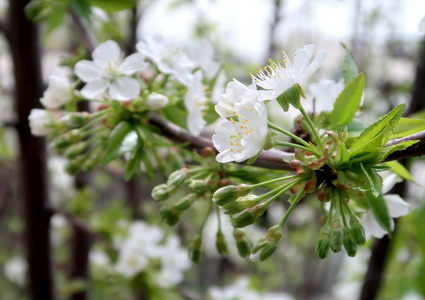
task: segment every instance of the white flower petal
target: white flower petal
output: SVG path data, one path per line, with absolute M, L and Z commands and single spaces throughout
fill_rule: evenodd
M 363 214 L 362 219 L 362 223 L 365 229 L 366 239 L 368 240 L 373 236 L 378 238 L 382 238 L 387 233 L 379 224 L 376 220 L 372 212 L 370 210 Z M 391 224 L 391 228 L 395 227 L 394 226 L 394 221 L 390 218 Z
M 148 63 L 144 61 L 144 57 L 142 54 L 138 53 L 134 53 L 126 58 L 124 60 L 120 66 L 119 68 L 122 73 L 126 75 L 131 75 L 135 73 L 143 70 L 147 68 L 149 65 Z
M 425 17 L 423 18 L 422 19 L 419 24 L 419 31 L 423 33 L 425 33 Z
M 91 99 L 97 99 L 108 87 L 110 83 L 108 79 L 102 78 L 98 78 L 98 79 L 88 82 L 85 86 L 81 91 L 81 94 L 85 97 Z
M 112 61 L 116 61 L 120 59 L 121 55 L 121 50 L 119 46 L 115 41 L 109 40 L 101 44 L 96 47 L 92 54 L 93 62 Z
M 318 68 L 322 65 L 325 60 L 327 59 L 328 55 L 327 53 L 323 51 L 319 51 L 315 58 L 310 65 L 308 65 L 304 72 L 303 77 L 299 80 L 303 80 L 309 77 L 315 72 L 316 72 Z
M 392 189 L 395 184 L 402 181 L 402 180 L 398 175 L 393 173 L 389 173 L 389 175 L 386 174 L 382 177 L 384 177 L 383 181 L 382 194 L 386 194 L 387 193 Z
M 384 195 L 384 198 L 387 204 L 389 212 L 390 217 L 395 218 L 396 218 L 407 215 L 409 211 L 410 204 L 406 202 L 398 195 L 392 194 L 388 194 L 390 195 Z
M 305 46 L 303 47 L 305 48 L 297 50 L 294 56 L 293 74 L 294 78 L 296 78 L 305 70 L 307 66 L 310 61 L 315 49 L 315 45 L 310 44 Z
M 316 99 L 315 106 L 315 110 L 317 114 L 323 111 L 332 111 L 334 106 L 335 101 L 339 95 L 343 90 L 345 86 L 343 81 L 341 80 L 337 83 L 332 80 L 321 80 L 320 82 L 311 84 L 309 88 L 311 92 Z
M 109 94 L 111 97 L 113 99 L 121 101 L 129 100 L 137 97 L 140 93 L 140 87 L 139 83 L 135 79 L 127 77 L 117 77 L 111 85 L 110 84 L 109 90 Z
M 102 74 L 99 68 L 93 61 L 83 60 L 76 63 L 75 68 L 75 73 L 82 81 L 87 82 L 92 81 L 98 79 L 102 77 Z

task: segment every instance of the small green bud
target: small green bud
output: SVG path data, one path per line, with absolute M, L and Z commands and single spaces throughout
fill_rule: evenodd
M 267 243 L 260 251 L 259 261 L 263 261 L 269 258 L 275 251 L 277 247 L 278 246 L 274 243 Z
M 71 161 L 65 166 L 65 170 L 68 174 L 73 175 L 75 175 L 80 171 L 82 166 L 84 162 L 84 157 L 81 157 L 81 156 Z
M 268 233 L 264 237 L 260 238 L 258 242 L 252 247 L 251 252 L 250 260 L 255 262 L 258 261 L 263 261 L 269 258 L 273 254 L 277 247 L 277 242 L 281 239 L 282 235 L 282 228 L 278 225 L 269 228 Z
M 258 204 L 259 200 L 258 199 L 259 197 L 255 195 L 251 194 L 248 195 L 243 197 L 239 198 L 235 201 L 229 203 L 223 206 L 223 213 L 229 215 L 236 214 L 241 212 L 246 209 L 251 208 L 257 204 Z
M 166 207 L 162 207 L 164 208 L 161 208 L 160 213 L 161 217 L 166 221 L 169 226 L 173 226 L 174 225 L 178 222 L 181 212 L 179 211 L 174 207 L 170 208 Z
M 65 157 L 68 159 L 73 159 L 83 153 L 86 149 L 88 145 L 86 142 L 80 142 L 78 143 L 73 145 L 69 147 L 68 148 L 64 153 L 64 157 Z
M 249 255 L 251 252 L 252 243 L 251 242 L 246 236 L 244 232 L 242 230 L 235 228 L 234 227 L 233 235 L 236 241 L 236 247 L 237 245 L 238 252 L 241 257 L 245 257 Z
M 241 185 L 233 186 L 235 185 L 227 186 L 223 187 L 217 190 L 213 195 L 213 200 L 217 205 L 222 206 L 226 204 L 234 201 L 238 198 L 242 196 L 244 196 L 248 194 L 252 191 L 253 187 L 251 185 L 243 184 L 239 184 Z
M 353 237 L 355 242 L 359 245 L 363 245 L 366 241 L 365 230 L 363 226 L 358 218 L 354 216 L 350 218 L 351 233 Z
M 54 139 L 52 143 L 54 149 L 59 150 L 59 151 L 65 149 L 70 146 L 82 140 L 84 137 L 80 130 L 76 129 L 70 131 L 65 134 Z
M 69 113 L 64 116 L 60 119 L 62 123 L 68 127 L 72 128 L 76 127 L 80 127 L 84 125 L 89 121 L 91 117 L 89 113 L 85 112 L 78 112 L 74 113 Z
M 203 180 L 191 180 L 189 181 L 189 185 L 188 187 L 190 192 L 194 193 L 198 195 L 204 195 L 207 191 L 207 185 L 205 181 Z
M 185 197 L 185 198 L 175 205 L 175 208 L 180 211 L 183 211 L 189 209 L 192 204 L 197 200 L 197 198 L 195 194 L 190 194 Z
M 223 256 L 224 255 L 228 254 L 229 250 L 228 249 L 226 240 L 224 235 L 221 230 L 219 230 L 216 235 L 216 247 L 219 254 Z
M 345 248 L 348 255 L 348 256 L 353 257 L 356 255 L 357 251 L 357 245 L 352 235 L 349 227 L 347 226 L 343 228 L 343 243 Z
M 191 246 L 189 248 L 189 256 L 193 263 L 197 264 L 199 262 L 202 250 L 202 236 L 200 235 L 198 235 L 192 242 Z
M 332 250 L 332 251 L 336 253 L 341 251 L 342 250 L 343 238 L 343 234 L 341 220 L 339 219 L 335 219 L 332 224 L 330 234 L 330 246 Z
M 172 189 L 180 187 L 185 181 L 188 177 L 189 174 L 187 169 L 186 168 L 182 168 L 182 169 L 176 171 L 170 174 L 167 181 L 167 185 Z
M 151 193 L 152 198 L 157 201 L 162 201 L 167 200 L 170 196 L 171 192 L 170 187 L 166 184 L 161 184 L 155 187 L 154 187 Z
M 315 250 L 316 256 L 322 259 L 326 258 L 328 255 L 330 246 L 329 239 L 329 227 L 323 227 L 320 232 L 320 233 L 316 242 Z
M 259 204 L 258 204 L 251 208 L 246 209 L 237 215 L 235 216 L 231 216 L 231 222 L 234 227 L 238 228 L 242 228 L 254 223 L 258 217 L 262 215 L 266 209 L 268 207 L 263 203 Z
M 98 160 L 98 156 L 94 156 L 85 161 L 81 169 L 82 169 L 83 172 L 91 172 L 97 165 L 99 161 Z

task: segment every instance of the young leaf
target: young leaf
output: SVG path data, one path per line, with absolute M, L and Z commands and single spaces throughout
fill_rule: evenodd
M 425 120 L 423 119 L 422 119 L 401 118 L 395 127 L 390 137 L 392 139 L 404 137 L 421 131 L 425 130 Z
M 346 85 L 352 81 L 359 73 L 357 66 L 354 60 L 350 54 L 345 44 L 341 43 L 342 46 L 345 50 L 345 56 L 343 64 L 344 82 Z
M 136 0 L 119 0 L 121 1 L 113 0 L 89 0 L 90 4 L 94 6 L 96 6 L 106 11 L 107 12 L 115 12 L 128 9 L 132 9 L 136 4 Z
M 376 159 L 377 159 L 381 156 L 382 146 L 382 141 L 388 130 L 386 126 L 382 132 L 381 132 L 376 136 L 372 138 L 366 142 L 353 149 L 352 150 L 353 146 L 351 147 L 350 152 L 350 162 L 352 162 L 357 158 L 361 157 L 370 156 L 370 154 L 374 154 L 372 156 Z M 369 157 L 368 161 L 372 160 Z M 356 140 L 355 140 L 352 145 L 353 145 Z
M 127 181 L 141 173 L 141 164 L 143 156 L 144 148 L 144 144 L 140 137 L 138 139 L 139 141 L 137 147 L 133 150 L 129 159 L 126 164 L 125 169 L 125 180 Z
M 377 197 L 381 194 L 383 183 L 382 177 L 373 169 L 371 167 L 365 166 L 361 163 L 360 164 L 360 165 L 365 174 L 369 181 L 370 185 L 370 189 L 372 193 L 375 197 Z
M 382 194 L 380 194 L 376 197 L 373 195 L 371 191 L 367 191 L 366 194 L 366 198 L 372 212 L 379 225 L 385 230 L 389 233 L 390 233 L 391 229 L 391 224 L 389 212 L 384 198 Z
M 384 164 L 388 166 L 392 169 L 390 170 L 404 179 L 414 182 L 415 182 L 413 178 L 411 176 L 409 172 L 403 165 L 396 161 L 389 161 L 391 162 L 387 162 Z
M 385 130 L 386 131 L 381 140 L 381 146 L 387 142 L 390 134 L 400 119 L 406 105 L 404 104 L 400 104 L 386 115 L 382 117 L 377 121 L 365 129 L 353 142 L 350 149 L 350 156 L 352 157 L 356 154 L 362 153 L 365 146 L 378 136 L 382 134 Z
M 132 129 L 130 123 L 126 121 L 122 121 L 115 126 L 115 127 L 110 134 L 106 145 L 105 152 L 104 156 L 101 162 L 102 166 L 108 163 L 112 160 L 114 159 L 114 153 L 119 150 L 120 146 L 124 139 L 131 130 Z
M 406 141 L 392 146 L 386 147 L 383 148 L 382 154 L 381 161 L 385 160 L 389 155 L 397 151 L 401 151 L 406 149 L 420 141 L 421 140 L 409 140 L 411 141 Z
M 363 96 L 364 78 L 364 74 L 360 73 L 353 81 L 348 84 L 337 98 L 335 102 L 333 110 L 331 116 L 331 128 L 336 128 L 337 125 L 344 126 L 350 123 L 354 117 L 360 105 Z

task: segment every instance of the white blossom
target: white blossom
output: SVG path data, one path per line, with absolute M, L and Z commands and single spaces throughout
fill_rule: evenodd
M 69 102 L 72 98 L 72 90 L 71 92 L 72 87 L 71 83 L 64 69 L 60 68 L 56 68 L 53 73 L 49 78 L 48 82 L 49 84 L 47 89 L 44 93 L 42 98 L 40 100 L 44 107 L 51 108 L 57 108 Z
M 192 48 L 190 50 L 190 56 L 196 65 L 200 67 L 208 79 L 212 79 L 217 73 L 220 67 L 219 63 L 214 60 L 214 48 L 212 44 L 205 38 L 204 38 Z
M 264 145 L 268 130 L 267 119 L 267 113 L 265 103 L 258 101 L 258 93 L 253 89 L 247 89 L 245 93 L 242 95 L 241 100 L 235 103 L 233 114 L 236 118 L 231 118 L 223 123 L 220 127 L 215 130 L 216 134 L 212 137 L 214 145 L 219 152 L 216 158 L 218 162 L 225 163 L 233 161 L 238 162 L 244 161 L 254 156 L 260 152 Z
M 148 259 L 141 250 L 142 245 L 132 242 L 128 242 L 121 246 L 119 253 L 119 257 L 115 267 L 115 270 L 119 273 L 127 277 L 132 277 L 136 275 L 146 267 L 148 263 Z
M 158 285 L 163 288 L 169 288 L 183 281 L 184 277 L 184 271 L 190 268 L 192 264 L 187 254 L 187 250 L 180 247 L 180 239 L 176 236 L 172 236 L 167 239 L 167 241 L 160 251 L 161 270 L 156 279 Z
M 164 107 L 168 104 L 169 100 L 167 96 L 157 93 L 154 92 L 150 94 L 149 95 L 145 101 L 145 103 L 148 109 L 151 110 L 158 110 Z
M 223 118 L 228 118 L 234 116 L 235 104 L 241 101 L 247 92 L 250 87 L 247 87 L 243 84 L 235 79 L 233 81 L 229 82 L 226 87 L 226 92 L 220 96 L 220 100 L 215 107 L 216 112 Z
M 26 276 L 28 267 L 27 262 L 24 258 L 19 256 L 15 256 L 7 261 L 4 265 L 4 274 L 6 278 L 10 281 L 19 285 L 22 286 L 25 284 L 26 280 Z
M 233 284 L 223 288 L 220 288 L 216 286 L 209 288 L 208 293 L 209 299 L 214 300 L 256 300 L 260 299 L 259 294 L 254 291 L 249 290 L 249 278 L 245 277 L 241 277 L 235 282 Z
M 202 73 L 199 69 L 192 77 L 191 83 L 186 94 L 184 98 L 184 102 L 188 113 L 187 118 L 187 125 L 190 133 L 196 136 L 199 135 L 206 124 L 206 122 L 203 117 L 203 111 L 206 109 L 207 99 L 205 92 L 205 88 L 202 83 L 203 75 L 202 77 Z
M 162 73 L 174 75 L 178 81 L 187 86 L 189 86 L 191 81 L 191 74 L 192 70 L 195 66 L 194 62 L 189 57 L 186 53 L 181 50 L 182 49 L 169 41 L 166 41 L 158 37 L 149 37 L 135 45 L 138 51 L 153 61 Z
M 255 76 L 251 75 L 257 85 L 263 88 L 265 90 L 260 91 L 260 100 L 272 100 L 278 97 L 289 88 L 296 83 L 300 83 L 312 75 L 323 63 L 327 56 L 327 52 L 320 51 L 311 63 L 310 62 L 315 49 L 315 45 L 310 44 L 301 49 L 297 50 L 294 56 L 294 63 L 293 67 L 285 51 L 282 52 L 282 58 L 283 62 L 282 65 L 271 60 L 269 65 L 258 71 Z
M 343 80 L 336 82 L 333 80 L 328 80 L 324 79 L 317 83 L 312 83 L 309 87 L 311 92 L 316 99 L 315 106 L 315 110 L 317 114 L 323 111 L 332 111 L 336 100 L 345 87 Z
M 29 116 L 28 117 L 29 123 L 31 130 L 32 135 L 37 136 L 44 136 L 49 135 L 52 131 L 53 133 L 53 128 L 50 126 L 54 124 L 55 120 L 53 114 L 45 110 L 41 109 L 32 109 Z
M 137 72 L 144 70 L 148 65 L 144 60 L 144 56 L 139 53 L 135 53 L 123 59 L 120 47 L 115 41 L 108 40 L 95 48 L 92 55 L 94 61 L 85 60 L 79 61 L 75 66 L 75 74 L 83 81 L 87 83 L 81 91 L 82 95 L 87 98 L 99 98 L 107 89 L 110 98 L 121 101 L 129 100 L 138 96 L 140 92 L 140 86 L 137 80 L 129 76 Z
M 390 217 L 391 230 L 395 229 L 394 228 L 394 222 L 393 218 L 397 218 L 408 214 L 409 210 L 410 204 L 404 201 L 399 195 L 393 194 L 386 194 L 394 185 L 398 180 L 397 174 L 390 174 L 384 178 L 383 188 L 382 190 L 383 196 L 388 208 L 388 212 Z M 387 233 L 379 224 L 371 211 L 371 209 L 363 214 L 362 219 L 362 223 L 365 229 L 366 239 L 369 240 L 373 236 L 378 238 L 382 238 Z
M 227 80 L 227 78 L 224 71 L 221 71 L 217 76 L 216 80 L 215 78 L 214 86 L 211 93 L 211 102 L 214 103 L 218 103 L 222 94 L 225 92 L 225 84 Z
M 111 263 L 109 256 L 103 251 L 99 249 L 94 249 L 96 250 L 91 250 L 89 254 L 89 260 L 92 265 L 99 268 L 106 269 L 110 267 Z

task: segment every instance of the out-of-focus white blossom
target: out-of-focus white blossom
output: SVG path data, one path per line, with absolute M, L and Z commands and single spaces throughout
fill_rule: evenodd
M 4 274 L 7 279 L 12 282 L 21 286 L 25 284 L 26 280 L 27 272 L 28 267 L 27 262 L 24 258 L 19 256 L 15 256 L 7 261 L 4 265 Z
M 96 250 L 91 250 L 89 254 L 89 260 L 92 265 L 99 268 L 106 269 L 110 267 L 111 265 L 111 261 L 108 255 L 103 251 L 99 249 L 94 249 Z
M 409 210 L 410 204 L 404 201 L 399 195 L 391 194 L 386 194 L 394 185 L 398 180 L 397 174 L 390 174 L 384 178 L 383 185 L 382 193 L 385 201 L 387 205 L 390 218 L 391 226 L 392 231 L 394 227 L 394 223 L 393 218 L 397 218 L 408 214 Z M 371 210 L 370 210 L 363 214 L 362 219 L 362 223 L 365 229 L 366 239 L 369 240 L 373 236 L 378 238 L 382 238 L 387 233 L 379 224 L 376 220 Z
M 311 92 L 316 99 L 315 106 L 315 110 L 317 114 L 323 111 L 332 111 L 334 106 L 335 101 L 339 95 L 345 87 L 343 80 L 336 82 L 333 80 L 329 80 L 325 79 L 320 81 L 317 83 L 312 83 L 309 87 Z
M 149 110 L 158 110 L 164 107 L 168 104 L 169 100 L 167 96 L 158 93 L 152 92 L 147 98 L 145 102 L 145 104 Z
M 119 253 L 119 257 L 115 267 L 116 271 L 121 274 L 127 277 L 132 277 L 136 275 L 145 268 L 148 263 L 148 259 L 141 249 L 142 245 L 137 244 L 133 242 L 127 242 L 120 248 Z
M 134 53 L 123 60 L 121 50 L 118 44 L 112 40 L 108 40 L 95 48 L 92 55 L 94 61 L 85 60 L 79 61 L 75 66 L 75 74 L 83 81 L 87 83 L 81 92 L 84 97 L 91 98 L 98 98 L 108 89 L 108 93 L 111 98 L 120 101 L 129 100 L 138 96 L 140 92 L 140 86 L 137 80 L 129 76 L 137 72 L 144 70 L 149 65 L 144 60 L 144 56 L 139 53 Z
M 210 300 L 259 300 L 259 295 L 255 292 L 249 289 L 249 277 L 241 277 L 231 285 L 227 286 L 228 287 L 221 288 L 214 286 L 208 289 L 208 295 Z
M 42 98 L 40 100 L 44 107 L 49 108 L 57 108 L 69 102 L 72 98 L 72 92 L 71 90 L 72 86 L 70 81 L 64 69 L 60 68 L 56 68 L 53 74 L 49 77 L 48 84 L 49 84 L 47 89 L 44 93 Z
M 166 41 L 158 37 L 148 37 L 136 45 L 137 50 L 145 56 L 151 59 L 162 73 L 174 75 L 177 79 L 180 82 L 186 86 L 189 86 L 191 82 L 191 72 L 195 66 L 194 62 L 190 59 L 186 53 L 181 50 L 182 49 L 169 41 Z
M 215 81 L 213 89 L 211 93 L 211 102 L 214 103 L 218 103 L 222 94 L 225 92 L 225 84 L 227 80 L 227 78 L 224 71 L 221 71 L 217 76 L 216 80 Z
M 207 99 L 205 92 L 205 88 L 202 82 L 203 77 L 202 73 L 199 69 L 193 76 L 192 82 L 189 87 L 184 99 L 185 106 L 188 112 L 187 119 L 187 125 L 190 133 L 196 136 L 199 135 L 206 124 L 206 122 L 203 117 L 203 111 L 206 109 Z
M 214 145 L 219 152 L 216 158 L 218 162 L 225 163 L 233 161 L 238 162 L 244 161 L 254 156 L 260 152 L 264 145 L 268 130 L 266 105 L 262 102 L 258 101 L 258 94 L 255 89 L 247 88 L 239 100 L 234 105 L 233 115 L 235 119 L 231 118 L 214 131 L 217 133 L 212 137 Z
M 283 64 L 282 65 L 271 60 L 269 65 L 258 71 L 255 76 L 253 74 L 252 77 L 258 86 L 262 87 L 265 90 L 259 91 L 261 100 L 272 100 L 278 97 L 289 88 L 296 83 L 300 83 L 312 75 L 323 63 L 328 56 L 326 52 L 320 51 L 311 63 L 310 62 L 315 49 L 315 45 L 310 44 L 301 49 L 297 50 L 294 56 L 294 63 L 293 67 L 287 55 L 283 50 L 282 55 Z
M 200 67 L 208 79 L 212 79 L 217 73 L 220 67 L 219 63 L 214 60 L 214 48 L 210 41 L 204 38 L 192 48 L 191 47 L 190 56 L 196 65 Z
M 423 17 L 419 24 L 419 31 L 423 33 L 425 33 L 425 17 Z
M 32 109 L 29 116 L 28 117 L 29 123 L 31 130 L 31 134 L 35 136 L 45 136 L 49 134 L 53 131 L 53 128 L 49 126 L 53 124 L 56 120 L 52 113 L 49 113 L 48 111 L 41 109 Z

